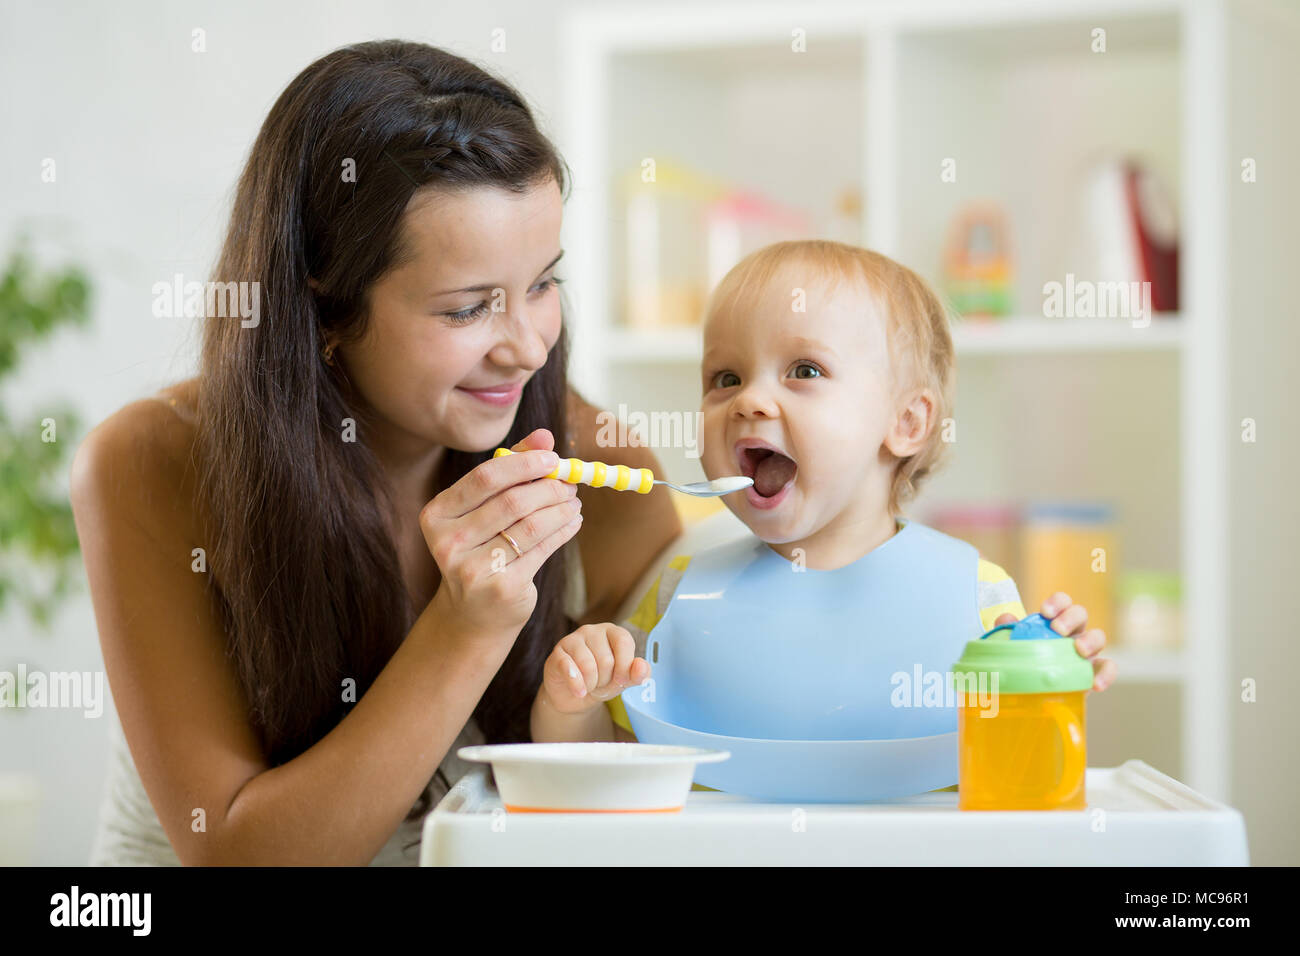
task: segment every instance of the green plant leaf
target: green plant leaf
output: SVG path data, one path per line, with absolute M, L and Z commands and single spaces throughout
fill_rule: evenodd
M 52 404 L 36 421 L 16 427 L 0 407 L 0 559 L 0 610 L 2 614 L 9 599 L 16 597 L 39 629 L 47 631 L 60 601 L 70 590 L 79 549 L 71 506 L 53 480 L 66 469 L 69 449 L 73 448 L 82 423 L 72 407 Z M 91 286 L 86 273 L 77 266 L 42 272 L 34 266 L 25 241 L 18 241 L 0 278 L 0 379 L 16 372 L 24 349 L 49 337 L 64 325 L 89 326 L 91 313 Z M 15 556 L 51 571 L 54 579 L 47 593 L 35 594 L 25 589 L 29 582 L 17 580 L 13 571 Z M 55 441 L 44 440 L 44 419 L 54 419 Z

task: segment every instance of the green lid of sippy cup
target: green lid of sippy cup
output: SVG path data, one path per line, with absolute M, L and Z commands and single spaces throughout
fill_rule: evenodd
M 1034 614 L 1015 624 L 1000 625 L 979 638 L 968 642 L 962 656 L 953 666 L 954 678 L 961 677 L 968 689 L 994 689 L 992 674 L 997 674 L 996 689 L 997 693 L 1059 693 L 1091 689 L 1094 677 L 1091 663 L 1077 653 L 1073 638 L 1059 636 L 1041 615 Z M 961 690 L 963 685 L 955 680 L 956 689 Z M 988 675 L 978 684 L 981 674 Z

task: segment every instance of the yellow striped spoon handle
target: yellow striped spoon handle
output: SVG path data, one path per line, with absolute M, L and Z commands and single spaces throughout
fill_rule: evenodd
M 605 487 L 621 491 L 628 490 L 647 495 L 655 484 L 653 472 L 645 468 L 630 468 L 624 465 L 609 465 L 599 462 L 589 462 L 574 458 L 562 458 L 557 467 L 547 477 L 578 484 L 583 484 L 598 488 Z M 508 448 L 498 448 L 494 453 L 494 458 L 512 454 Z

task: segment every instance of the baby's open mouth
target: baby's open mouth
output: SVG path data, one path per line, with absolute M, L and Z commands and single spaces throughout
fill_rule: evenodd
M 797 464 L 788 456 L 769 448 L 754 447 L 742 449 L 740 453 L 740 462 L 743 474 L 754 479 L 754 490 L 761 497 L 771 497 L 777 494 L 794 478 L 797 471 Z

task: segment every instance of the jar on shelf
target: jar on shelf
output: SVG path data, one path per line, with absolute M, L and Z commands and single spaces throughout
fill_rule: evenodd
M 806 238 L 812 234 L 810 218 L 806 212 L 730 182 L 714 178 L 681 163 L 663 159 L 626 175 L 620 186 L 625 219 L 621 276 L 624 326 L 645 329 L 699 325 L 709 293 L 736 263 L 755 250 L 779 240 Z
M 705 264 L 707 253 L 703 225 L 709 204 L 725 193 L 725 188 L 686 167 L 663 160 L 650 167 L 628 175 L 621 183 L 625 222 L 621 276 L 624 325 L 630 328 L 649 329 L 698 324 L 708 289 Z
M 1028 613 L 1040 610 L 1043 600 L 1059 590 L 1068 594 L 1074 604 L 1083 605 L 1088 613 L 1088 628 L 1101 628 L 1110 637 L 1114 632 L 1114 584 L 1118 570 L 1118 537 L 1114 519 L 1114 510 L 1108 503 L 1034 503 L 1024 508 L 1021 535 L 1021 576 L 1018 587 Z
M 1178 648 L 1182 642 L 1182 603 L 1181 580 L 1178 575 L 1162 571 L 1142 569 L 1127 571 L 1119 579 L 1117 594 L 1119 601 L 1119 627 L 1110 642 L 1123 648 L 1166 650 Z

